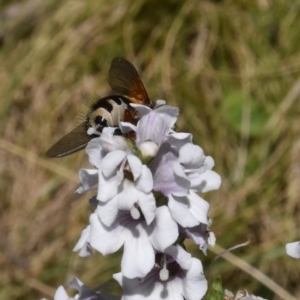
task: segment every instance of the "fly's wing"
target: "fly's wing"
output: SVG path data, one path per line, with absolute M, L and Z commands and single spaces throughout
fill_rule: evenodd
M 123 58 L 114 58 L 111 63 L 109 74 L 109 83 L 113 91 L 121 95 L 128 97 L 131 102 L 138 104 L 150 105 L 150 101 L 144 86 L 134 66 L 130 62 Z
M 84 122 L 74 129 L 69 133 L 63 137 L 56 143 L 46 152 L 46 156 L 53 158 L 56 158 L 66 156 L 85 148 L 87 144 L 94 136 L 91 136 L 87 134 L 87 124 Z

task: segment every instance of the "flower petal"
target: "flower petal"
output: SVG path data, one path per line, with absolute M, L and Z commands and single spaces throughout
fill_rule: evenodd
M 156 216 L 155 221 L 150 225 L 153 229 L 150 237 L 153 247 L 157 250 L 162 252 L 168 247 L 175 242 L 178 237 L 178 227 L 175 221 L 172 217 L 167 206 L 163 206 L 156 209 Z
M 79 172 L 79 177 L 81 182 L 81 186 L 75 191 L 75 194 L 79 195 L 88 190 L 89 190 L 97 184 L 98 184 L 98 170 L 96 169 L 81 169 Z
M 140 175 L 141 175 L 142 169 L 142 164 L 140 160 L 140 159 L 135 156 L 130 154 L 130 155 L 127 156 L 128 166 L 129 164 L 130 169 L 134 179 L 135 182 Z
M 106 155 L 102 161 L 101 165 L 102 173 L 103 173 L 105 177 L 109 177 L 113 175 L 116 171 L 118 167 L 125 158 L 126 157 L 126 153 L 123 151 L 119 150 L 115 150 L 115 151 L 110 152 Z
M 63 286 L 61 286 L 63 285 L 59 286 L 55 293 L 54 298 L 54 300 L 68 300 L 70 299 Z
M 152 111 L 150 107 L 148 106 L 143 105 L 139 104 L 132 103 L 129 105 L 136 109 L 139 113 L 141 117 L 141 118 L 146 115 Z
M 188 133 L 179 132 L 175 132 L 171 134 L 170 134 L 166 140 L 167 144 L 168 143 L 177 149 L 179 149 L 184 145 L 187 143 L 191 143 L 192 141 L 192 135 Z
M 106 202 L 114 197 L 118 192 L 120 181 L 119 177 L 118 176 L 114 176 L 110 178 L 105 178 L 102 173 L 103 172 L 99 172 L 99 183 L 98 188 L 97 199 L 101 201 Z
M 214 246 L 216 240 L 214 234 L 211 232 L 209 232 L 208 225 L 204 224 L 200 223 L 202 224 L 192 227 L 188 227 L 184 228 L 180 226 L 179 229 L 180 234 L 184 237 L 192 239 L 198 246 L 199 244 L 199 248 L 206 256 L 207 254 L 207 248 L 208 244 L 212 246 Z M 211 239 L 210 243 L 209 239 Z
M 90 229 L 90 225 L 88 226 L 82 230 L 80 239 L 79 240 L 73 249 L 74 252 L 80 250 L 79 256 L 82 257 L 87 257 L 91 255 L 92 255 L 91 248 L 89 245 Z
M 184 297 L 188 300 L 199 300 L 203 298 L 207 291 L 208 285 L 207 281 L 203 273 L 203 269 L 201 261 L 195 258 L 192 258 L 192 264 L 191 268 L 187 271 L 186 277 L 183 280 Z
M 179 161 L 185 168 L 192 169 L 196 169 L 202 166 L 204 162 L 205 158 L 205 156 L 203 150 L 198 146 L 191 143 L 186 144 L 180 148 L 179 153 Z
M 91 232 L 90 239 L 91 246 L 105 256 L 105 255 L 116 252 L 123 245 L 126 238 L 126 234 L 123 227 L 116 223 L 109 227 L 106 227 L 99 219 L 97 215 L 94 212 L 90 217 Z
M 193 192 L 189 192 L 191 193 L 187 196 L 189 200 L 190 207 L 190 211 L 197 221 L 204 224 L 208 224 L 208 219 L 207 215 L 210 207 L 208 202 L 203 199 L 195 193 Z
M 173 191 L 172 194 L 178 196 L 184 196 L 187 194 L 188 190 L 190 187 L 190 182 L 183 169 L 181 165 L 177 162 L 173 165 L 174 178 L 176 183 L 178 187 L 182 187 L 181 188 Z
M 207 168 L 211 170 L 214 166 L 215 164 L 214 159 L 210 156 L 206 156 L 205 161 L 204 159 L 204 164 Z
M 156 112 L 157 113 L 162 114 L 164 118 L 167 122 L 170 129 L 174 126 L 176 121 L 179 114 L 179 110 L 177 107 L 173 107 L 168 105 L 164 105 L 159 107 L 155 110 Z
M 186 195 L 189 187 L 189 181 L 185 177 L 185 175 L 181 177 L 182 172 L 182 168 L 179 164 L 177 160 L 170 160 L 160 165 L 156 171 L 155 169 L 154 178 L 154 190 L 162 193 L 163 195 L 168 196 L 171 194 L 182 195 Z M 174 166 L 177 164 L 178 166 Z
M 110 127 L 106 127 L 108 128 L 104 128 L 101 134 L 100 139 L 100 144 L 102 148 L 106 153 L 109 152 L 116 150 L 121 150 L 126 151 L 128 148 L 126 142 L 123 137 L 119 136 L 115 136 L 113 135 L 116 128 Z
M 136 126 L 128 122 L 120 122 L 119 125 L 120 129 L 123 134 L 133 131 L 136 132 L 136 128 L 137 128 Z
M 95 212 L 96 212 L 99 218 L 104 225 L 110 227 L 116 219 L 118 214 L 119 209 L 118 206 L 118 196 L 116 196 L 107 202 L 103 202 L 99 201 L 98 204 L 97 208 Z
M 137 189 L 142 192 L 147 193 L 151 192 L 153 188 L 153 179 L 152 174 L 148 167 L 142 164 L 141 175 L 136 181 L 135 184 Z
M 179 264 L 182 269 L 187 270 L 191 268 L 192 262 L 192 258 L 191 254 L 184 250 L 181 246 L 177 245 L 172 245 L 163 251 L 167 254 L 168 254 L 173 257 L 174 260 Z
M 91 164 L 99 169 L 101 164 L 101 160 L 102 158 L 100 154 L 101 150 L 100 142 L 100 138 L 98 137 L 96 138 L 94 138 L 90 141 L 85 149 L 85 151 L 88 155 L 89 156 L 89 160 Z
M 124 249 L 121 266 L 122 268 L 122 273 L 128 278 L 145 277 L 147 273 L 151 270 L 154 265 L 154 250 L 149 240 L 148 234 L 142 226 L 139 223 L 132 232 L 127 237 L 124 244 Z
M 176 277 L 173 280 L 168 282 L 166 286 L 167 287 L 164 287 L 161 293 L 162 295 L 164 292 L 169 296 L 165 298 L 163 299 L 170 300 L 187 300 L 189 299 L 184 299 L 183 294 L 183 288 L 182 281 L 180 278 Z
M 120 297 L 103 293 L 97 290 L 92 290 L 90 289 L 81 282 L 78 278 L 74 277 L 68 282 L 68 286 L 77 290 L 78 294 L 74 297 L 76 298 L 67 298 L 70 300 L 74 299 L 89 300 L 120 300 Z
M 179 224 L 183 227 L 193 227 L 199 225 L 199 223 L 197 220 L 190 211 L 189 208 L 189 201 L 187 197 L 179 197 L 170 195 L 168 198 L 169 199 L 168 204 L 168 206 L 170 210 L 172 216 L 176 221 Z
M 164 140 L 166 136 L 169 132 L 171 127 L 170 127 L 168 123 L 161 114 L 156 113 L 155 111 L 151 111 L 150 113 L 140 119 L 140 120 L 137 127 L 136 138 L 136 142 L 138 146 L 142 144 L 144 142 L 148 140 L 149 140 L 159 145 L 161 145 Z M 152 125 L 155 124 L 155 126 Z
M 123 300 L 147 300 L 151 295 L 151 299 L 160 299 L 161 290 L 162 286 L 157 287 L 153 278 L 148 278 L 149 276 L 148 274 L 144 281 L 139 278 L 130 279 L 126 277 L 121 273 L 113 274 L 113 278 L 119 283 L 123 290 Z M 151 274 L 153 272 L 150 272 L 150 276 Z M 165 299 L 163 300 L 167 300 L 169 299 Z
M 159 100 L 156 100 L 154 107 L 154 109 L 156 109 L 160 107 L 161 106 L 166 105 L 166 101 L 161 99 L 157 99 Z
M 152 193 L 146 194 L 143 193 L 139 193 L 139 197 L 138 204 L 142 212 L 144 217 L 147 224 L 147 225 L 151 224 L 151 223 L 155 217 L 156 207 L 156 202 L 154 197 Z
M 134 183 L 127 179 L 125 179 L 122 184 L 122 192 L 119 192 L 118 197 L 119 201 L 118 202 L 118 208 L 122 210 L 131 210 L 135 203 L 138 202 L 139 198 L 139 193 L 135 186 L 134 187 Z
M 195 190 L 196 191 L 204 193 L 210 191 L 219 189 L 219 188 L 221 184 L 221 179 L 220 175 L 215 172 L 211 170 L 208 170 L 201 174 L 194 173 L 188 176 L 191 182 L 191 189 Z
M 72 278 L 70 281 L 69 279 L 68 286 L 78 291 L 79 292 L 80 292 L 82 287 L 84 286 L 83 282 L 82 282 L 77 278 L 76 277 Z
M 286 253 L 290 256 L 294 258 L 300 258 L 300 243 L 298 240 L 297 242 L 289 243 L 286 244 Z

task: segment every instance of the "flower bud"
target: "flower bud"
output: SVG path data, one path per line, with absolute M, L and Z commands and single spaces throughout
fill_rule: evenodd
M 159 149 L 159 146 L 155 143 L 151 141 L 145 141 L 147 142 L 143 142 L 139 147 L 140 150 L 144 158 L 145 157 L 154 157 L 157 153 Z

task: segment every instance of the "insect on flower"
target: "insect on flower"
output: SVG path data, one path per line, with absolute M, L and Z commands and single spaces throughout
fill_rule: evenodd
M 71 131 L 71 132 L 64 136 L 57 142 L 46 152 L 46 156 L 55 158 L 69 155 L 85 148 L 90 140 L 99 136 L 99 135 L 105 127 L 118 127 L 120 123 L 124 121 L 137 124 L 139 117 L 139 113 L 134 108 L 130 106 L 130 103 L 141 104 L 152 107 L 153 105 L 150 100 L 143 84 L 135 68 L 130 62 L 123 58 L 114 58 L 111 63 L 109 74 L 109 83 L 112 89 L 117 95 L 113 95 L 102 98 L 99 99 L 92 104 L 89 112 L 86 116 L 84 122 Z M 89 127 L 94 129 L 94 134 L 88 134 Z M 121 130 L 116 130 L 116 134 L 121 134 Z M 128 138 L 134 138 L 129 132 L 128 134 Z

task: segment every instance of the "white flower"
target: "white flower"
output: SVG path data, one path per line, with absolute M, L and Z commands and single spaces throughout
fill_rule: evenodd
M 177 222 L 179 224 L 184 227 L 193 227 L 198 225 L 201 223 L 208 224 L 208 219 L 207 214 L 209 210 L 209 204 L 203 199 L 194 192 L 190 192 L 185 196 L 181 197 L 177 197 L 170 194 L 168 198 L 169 200 L 168 205 L 171 212 L 172 216 Z
M 159 149 L 159 146 L 155 143 L 151 141 L 146 141 L 142 143 L 141 143 L 139 147 L 139 148 L 141 152 L 143 157 L 154 157 L 157 153 Z
M 142 117 L 141 118 L 138 124 L 136 132 L 136 140 L 137 146 L 148 140 L 150 140 L 160 146 L 167 137 L 169 133 L 173 132 L 172 128 L 173 128 L 177 119 L 179 112 L 178 108 L 172 107 L 167 105 L 161 106 L 153 110 L 148 107 L 140 105 L 131 105 L 136 109 L 137 109 Z
M 169 134 L 173 132 L 173 128 L 177 119 L 179 112 L 178 108 L 162 104 L 162 102 L 158 100 L 153 110 L 147 106 L 136 104 L 130 104 L 140 113 L 140 119 L 137 126 L 130 123 L 121 122 L 120 127 L 121 131 L 124 133 L 131 131 L 136 131 L 136 143 L 138 147 L 144 142 L 150 140 L 158 145 L 162 144 Z
M 103 159 L 108 153 L 112 151 L 117 150 L 127 151 L 128 149 L 126 142 L 123 137 L 113 135 L 116 128 L 104 128 L 99 138 L 95 138 L 90 141 L 87 146 L 85 150 L 89 157 L 90 163 L 98 169 L 81 169 L 79 172 L 79 177 L 81 182 L 81 186 L 76 190 L 75 194 L 79 195 L 89 190 L 96 189 L 98 184 L 99 178 L 98 172 L 101 167 L 101 163 Z
M 215 235 L 209 231 L 210 222 L 208 218 L 209 204 L 196 193 L 203 193 L 218 189 L 221 183 L 221 178 L 213 169 L 214 161 L 210 156 L 206 156 L 200 147 L 192 143 L 192 134 L 174 132 L 178 114 L 178 108 L 165 105 L 165 101 L 157 101 L 153 109 L 147 106 L 131 104 L 137 111 L 140 118 L 137 126 L 123 121 L 119 126 L 123 136 L 114 135 L 116 128 L 104 128 L 100 136 L 91 140 L 86 148 L 86 152 L 94 169 L 81 169 L 79 173 L 81 184 L 75 194 L 81 194 L 89 190 L 96 190 L 98 194 L 89 200 L 95 210 L 90 217 L 90 224 L 82 231 L 81 236 L 73 250 L 83 257 L 91 255 L 93 248 L 104 256 L 115 252 L 123 247 L 123 254 L 121 264 L 121 272 L 113 276 L 123 288 L 123 300 L 198 300 L 202 299 L 207 290 L 207 281 L 204 275 L 201 261 L 191 256 L 182 246 L 183 240 L 188 238 L 195 242 L 205 255 L 208 245 L 215 245 Z M 73 298 L 69 297 L 64 288 L 60 286 L 55 295 L 55 300 L 69 300 L 73 299 L 92 300 L 115 300 L 120 298 L 88 289 L 75 277 L 68 285 L 78 290 L 78 294 Z M 247 293 L 244 297 L 253 297 Z M 96 133 L 89 129 L 90 134 Z
M 139 279 L 140 278 L 130 279 L 122 273 L 115 274 L 113 277 L 119 282 L 123 289 L 123 300 L 134 300 L 155 299 L 174 300 L 172 299 L 200 300 L 205 294 L 207 290 L 207 281 L 203 274 L 203 269 L 200 260 L 194 258 L 181 247 L 177 245 L 168 247 L 164 252 L 156 254 L 156 263 L 155 265 L 145 278 Z
M 99 291 L 93 291 L 86 287 L 80 280 L 75 277 L 68 282 L 68 286 L 73 288 L 77 290 L 78 294 L 73 298 L 74 297 L 69 297 L 62 285 L 58 288 L 54 296 L 54 300 L 71 300 L 75 299 L 82 300 L 120 300 L 120 297 L 109 295 L 102 293 Z
M 294 258 L 300 258 L 300 243 L 298 240 L 297 242 L 289 243 L 286 244 L 286 253 L 290 256 Z
M 212 166 L 210 158 L 207 160 L 211 165 L 205 163 L 207 158 L 204 156 L 201 148 L 189 143 L 182 146 L 178 139 L 176 147 L 167 142 L 162 145 L 150 168 L 153 174 L 154 185 L 153 189 L 157 192 L 161 193 L 168 198 L 168 205 L 174 219 L 183 227 L 194 227 L 201 223 L 208 224 L 207 214 L 209 209 L 209 204 L 193 191 L 197 191 L 206 192 L 210 190 L 219 188 L 221 180 L 219 175 L 208 168 Z M 192 150 L 193 154 L 189 156 L 185 151 Z M 175 148 L 180 147 L 179 151 Z
M 209 156 L 205 156 L 202 149 L 199 146 L 188 143 L 180 148 L 179 153 L 179 161 L 184 168 L 185 172 L 191 183 L 191 189 L 198 192 L 202 192 L 202 193 L 218 189 L 221 183 L 221 179 L 219 175 L 215 172 L 211 170 L 214 165 L 213 159 Z
M 154 160 L 151 169 L 154 175 L 154 189 L 160 191 L 166 195 L 171 193 L 175 195 L 179 193 L 184 194 L 186 190 L 190 189 L 199 192 L 206 192 L 220 188 L 221 178 L 217 173 L 211 170 L 215 164 L 212 158 L 204 156 L 203 150 L 199 146 L 193 145 L 190 141 L 190 136 L 179 136 L 183 138 L 175 140 L 175 133 L 161 146 L 160 150 Z M 174 188 L 177 185 L 179 185 L 175 191 Z
M 122 203 L 119 203 L 121 208 L 126 205 L 131 208 L 133 204 L 137 202 L 139 198 L 152 192 L 153 186 L 153 181 L 151 172 L 147 166 L 142 164 L 142 163 L 138 157 L 130 153 L 119 150 L 115 150 L 107 154 L 103 159 L 101 165 L 101 169 L 99 169 L 99 183 L 97 199 L 103 202 L 107 202 L 117 195 L 123 193 L 130 193 L 130 197 L 126 197 L 122 194 Z
M 124 244 L 124 251 L 121 265 L 123 274 L 128 278 L 143 277 L 151 270 L 154 264 L 155 249 L 159 251 L 163 251 L 169 246 L 175 242 L 178 236 L 178 230 L 177 225 L 171 216 L 167 207 L 163 206 L 156 210 L 155 217 L 151 224 L 147 224 L 139 210 L 128 211 L 124 210 L 106 210 L 114 216 L 109 219 L 113 221 L 110 226 L 105 225 L 95 212 L 90 218 L 91 234 L 89 239 L 92 247 L 98 251 L 105 255 L 115 252 Z M 108 205 L 113 206 L 113 200 L 97 208 L 101 211 L 102 208 Z
M 139 220 L 141 216 L 146 221 L 145 226 L 150 224 L 155 217 L 156 203 L 152 190 L 160 193 L 168 198 L 168 207 L 173 219 L 182 227 L 187 229 L 184 233 L 186 237 L 193 239 L 200 247 L 201 251 L 206 251 L 209 235 L 202 230 L 208 223 L 208 216 L 209 204 L 194 192 L 206 192 L 218 188 L 221 181 L 219 175 L 211 170 L 214 165 L 213 158 L 205 156 L 202 149 L 198 146 L 192 144 L 192 135 L 183 133 L 177 133 L 172 130 L 178 114 L 178 109 L 167 106 L 161 106 L 154 110 L 140 105 L 135 105 L 141 116 L 137 126 L 123 122 L 121 128 L 124 132 L 132 129 L 136 131 L 136 141 L 135 145 L 126 144 L 123 137 L 113 137 L 114 129 L 108 128 L 104 131 L 98 141 L 93 141 L 87 149 L 91 161 L 99 169 L 95 170 L 80 170 L 80 177 L 82 184 L 77 193 L 94 188 L 99 180 L 97 199 L 99 200 L 96 212 L 99 218 L 98 223 L 110 229 L 120 216 L 125 214 L 133 220 Z M 89 240 L 82 244 L 82 237 L 80 247 L 78 243 L 77 249 L 81 249 L 81 255 L 88 255 L 90 251 L 87 247 Z M 146 166 L 140 160 L 147 156 L 154 157 Z M 104 254 L 103 246 L 99 246 L 97 241 L 98 251 Z M 118 210 L 127 211 L 122 213 Z M 114 246 L 120 245 L 116 242 Z
M 249 294 L 247 290 L 240 290 L 240 292 L 239 290 L 235 296 L 234 300 L 268 300 L 261 297 L 252 295 L 253 294 Z
M 153 189 L 158 192 L 160 192 L 167 197 L 171 194 L 177 196 L 186 196 L 190 188 L 190 182 L 186 175 L 185 176 L 184 170 L 180 164 L 176 150 L 174 150 L 170 144 L 164 143 L 160 148 L 159 152 L 154 159 L 150 167 L 153 175 L 154 185 Z
M 194 241 L 198 246 L 199 244 L 199 248 L 206 256 L 207 254 L 207 249 L 208 245 L 213 246 L 215 245 L 215 241 L 216 241 L 215 237 L 213 233 L 209 231 L 209 225 L 207 224 L 199 223 L 201 224 L 193 227 L 185 227 L 179 226 L 179 232 L 181 236 L 185 238 L 189 238 Z

